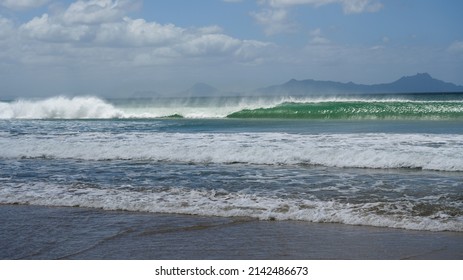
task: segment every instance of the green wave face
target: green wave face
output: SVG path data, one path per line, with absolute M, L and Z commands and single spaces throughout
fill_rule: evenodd
M 361 101 L 328 101 L 330 102 L 304 103 L 284 103 L 271 108 L 249 109 L 242 110 L 231 114 L 226 117 L 231 118 L 267 118 L 290 119 L 411 119 L 444 120 L 463 119 L 463 102 L 459 101 L 378 101 L 371 102 Z

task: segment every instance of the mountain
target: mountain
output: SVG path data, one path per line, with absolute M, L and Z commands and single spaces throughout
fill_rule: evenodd
M 405 76 L 391 83 L 370 85 L 356 84 L 352 82 L 347 83 L 328 81 L 319 81 L 310 79 L 304 80 L 297 80 L 293 79 L 281 85 L 272 86 L 256 90 L 256 93 L 270 95 L 307 95 L 330 94 L 354 94 L 377 93 L 421 93 L 444 92 L 463 92 L 463 86 L 460 86 L 433 78 L 427 73 L 419 73 L 413 76 Z

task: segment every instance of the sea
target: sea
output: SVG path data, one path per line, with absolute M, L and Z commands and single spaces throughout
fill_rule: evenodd
M 0 205 L 63 207 L 109 211 L 119 210 L 136 213 L 177 214 L 217 218 L 232 217 L 271 221 L 296 221 L 304 223 L 327 223 L 423 231 L 463 232 L 463 93 L 391 94 L 325 96 L 145 98 L 109 99 L 91 96 L 4 100 L 0 102 Z

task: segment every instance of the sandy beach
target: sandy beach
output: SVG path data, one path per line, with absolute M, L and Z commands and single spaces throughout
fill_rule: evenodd
M 463 233 L 415 231 L 363 226 L 356 226 L 289 221 L 263 221 L 246 218 L 231 218 L 160 214 L 120 211 L 109 211 L 82 208 L 11 205 L 0 205 L 0 259 L 177 259 L 352 259 L 463 259 Z

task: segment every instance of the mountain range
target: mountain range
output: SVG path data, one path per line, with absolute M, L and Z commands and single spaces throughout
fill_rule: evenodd
M 448 92 L 463 92 L 463 86 L 456 85 L 452 83 L 446 82 L 433 78 L 427 73 L 419 73 L 413 76 L 405 76 L 393 82 L 388 83 L 368 85 L 358 84 L 351 82 L 346 83 L 330 81 L 319 81 L 310 79 L 302 80 L 297 80 L 293 79 L 281 85 L 276 85 L 256 90 L 258 93 L 266 95 L 307 95 L 330 94 L 359 94 L 392 93 L 425 93 Z
M 379 94 L 383 93 L 387 94 L 404 93 L 440 93 L 463 92 L 463 86 L 458 85 L 433 78 L 427 73 L 419 73 L 412 76 L 405 76 L 391 83 L 374 84 L 370 85 L 358 84 L 351 82 L 346 83 L 331 81 L 322 81 L 310 79 L 300 80 L 292 79 L 285 83 L 266 87 L 246 92 L 229 92 L 221 90 L 205 83 L 197 83 L 185 90 L 174 94 L 160 94 L 154 91 L 138 91 L 133 93 L 133 97 L 143 98 L 156 97 L 167 97 L 171 96 L 184 97 L 244 96 L 287 96 L 291 95 L 296 96 L 312 95 L 349 94 Z

